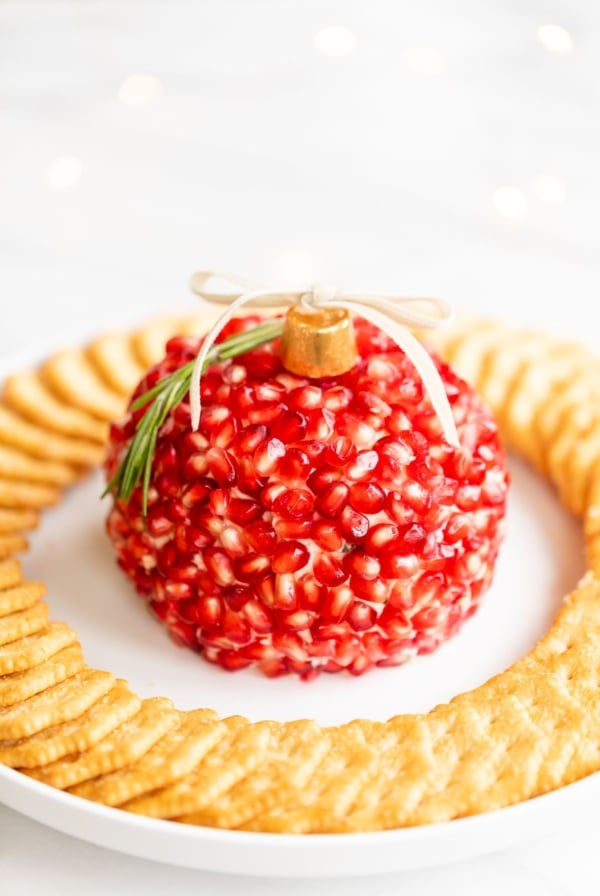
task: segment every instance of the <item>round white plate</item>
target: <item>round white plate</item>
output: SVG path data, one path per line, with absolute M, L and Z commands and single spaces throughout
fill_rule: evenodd
M 580 525 L 562 510 L 548 485 L 516 459 L 511 464 L 513 483 L 509 504 L 508 535 L 499 560 L 495 580 L 480 609 L 457 636 L 431 656 L 419 658 L 404 667 L 376 670 L 358 679 L 346 675 L 323 676 L 308 684 L 289 677 L 269 681 L 251 669 L 229 674 L 209 664 L 190 651 L 176 646 L 152 617 L 117 568 L 104 528 L 107 503 L 99 501 L 103 482 L 97 473 L 70 493 L 59 507 L 47 512 L 23 562 L 26 576 L 46 582 L 53 619 L 64 619 L 78 631 L 89 665 L 108 669 L 124 679 L 142 696 L 167 695 L 181 708 L 210 706 L 224 715 L 239 713 L 254 719 L 312 717 L 325 724 L 337 724 L 360 716 L 383 720 L 397 713 L 426 711 L 462 691 L 477 686 L 528 651 L 550 625 L 563 597 L 584 571 Z M 584 803 L 592 800 L 598 774 L 556 792 L 504 810 L 442 824 L 381 833 L 295 836 L 222 831 L 148 819 L 83 801 L 0 766 L 0 801 L 24 814 L 74 836 L 141 857 L 210 871 L 277 876 L 314 876 L 364 874 L 428 866 L 493 851 L 566 824 Z

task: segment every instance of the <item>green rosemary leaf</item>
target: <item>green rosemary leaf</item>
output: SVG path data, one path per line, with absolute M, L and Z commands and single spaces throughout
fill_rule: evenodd
M 184 399 L 190 387 L 195 362 L 191 361 L 161 379 L 157 384 L 134 400 L 130 407 L 131 413 L 146 408 L 136 425 L 136 430 L 120 465 L 102 493 L 102 498 L 113 492 L 118 500 L 129 501 L 136 487 L 141 484 L 142 492 L 142 514 L 146 515 L 156 443 L 160 430 L 168 416 Z M 239 333 L 212 347 L 203 366 L 203 372 L 211 365 L 245 353 L 279 337 L 283 329 L 283 320 L 266 320 L 250 330 Z

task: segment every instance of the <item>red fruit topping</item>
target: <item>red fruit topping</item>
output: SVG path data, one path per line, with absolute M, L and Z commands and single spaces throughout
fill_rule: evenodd
M 412 364 L 381 331 L 359 319 L 355 323 L 360 358 L 353 369 L 341 376 L 309 381 L 283 370 L 275 342 L 208 369 L 200 382 L 203 404 L 200 432 L 191 432 L 187 399 L 169 415 L 158 435 L 145 520 L 142 515 L 141 489 L 138 485 L 128 502 L 115 500 L 106 525 L 121 567 L 175 639 L 231 671 L 254 664 L 268 677 L 292 673 L 310 681 L 319 671 L 363 674 L 375 666 L 397 666 L 419 653 L 428 653 L 456 632 L 477 607 L 491 579 L 502 532 L 508 477 L 496 425 L 476 394 L 445 365 L 438 364 L 457 423 L 462 448 L 455 449 L 443 440 L 440 424 Z M 195 357 L 200 341 L 186 336 L 169 341 L 166 358 L 143 379 L 134 398 Z M 106 473 L 112 478 L 130 443 L 140 416 L 139 410 L 112 429 Z M 256 325 L 257 317 L 234 320 L 223 329 L 222 339 Z

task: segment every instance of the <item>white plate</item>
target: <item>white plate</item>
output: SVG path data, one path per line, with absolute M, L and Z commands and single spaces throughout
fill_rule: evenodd
M 210 705 L 224 715 L 240 713 L 254 719 L 312 717 L 325 724 L 336 724 L 361 715 L 381 720 L 400 712 L 424 711 L 462 691 L 475 687 L 529 650 L 551 623 L 563 597 L 584 570 L 580 526 L 561 509 L 549 486 L 517 460 L 513 462 L 507 539 L 499 561 L 495 581 L 480 610 L 458 635 L 434 654 L 400 668 L 376 670 L 359 679 L 344 675 L 324 676 L 309 684 L 290 678 L 268 680 L 251 670 L 228 674 L 174 644 L 149 614 L 115 565 L 103 525 L 107 507 L 98 498 L 103 486 L 98 473 L 72 492 L 60 507 L 48 512 L 23 561 L 26 575 L 47 582 L 53 618 L 66 620 L 77 629 L 89 663 L 124 677 L 141 696 L 168 695 L 182 708 Z M 12 808 L 64 832 L 107 847 L 164 862 L 213 871 L 276 876 L 312 876 L 364 874 L 428 866 L 493 851 L 568 823 L 584 802 L 591 801 L 599 775 L 526 803 L 472 818 L 413 829 L 367 834 L 291 836 L 221 831 L 142 818 L 87 802 L 47 787 L 0 766 L 0 799 Z

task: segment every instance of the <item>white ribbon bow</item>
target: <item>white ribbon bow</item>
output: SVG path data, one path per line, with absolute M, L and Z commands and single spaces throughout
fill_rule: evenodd
M 231 277 L 208 271 L 201 271 L 194 274 L 191 281 L 191 289 L 208 302 L 229 306 L 207 334 L 195 363 L 190 386 L 190 405 L 193 430 L 198 430 L 201 410 L 199 385 L 204 364 L 211 348 L 222 329 L 242 306 L 265 308 L 280 308 L 301 304 L 308 308 L 337 308 L 344 309 L 366 319 L 385 332 L 411 360 L 422 381 L 441 424 L 446 441 L 455 447 L 460 446 L 454 418 L 441 376 L 429 354 L 408 328 L 433 329 L 450 322 L 454 315 L 453 308 L 443 299 L 391 296 L 375 293 L 356 293 L 341 291 L 322 286 L 292 291 L 260 288 Z M 234 292 L 213 291 L 207 286 L 214 278 L 237 286 Z

